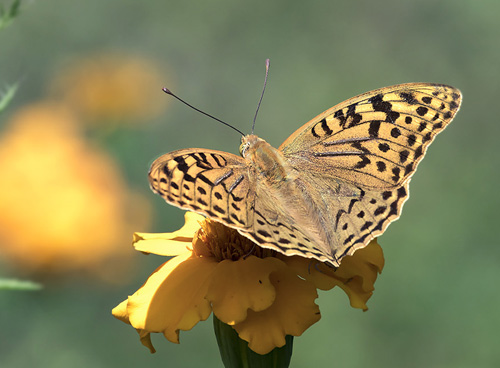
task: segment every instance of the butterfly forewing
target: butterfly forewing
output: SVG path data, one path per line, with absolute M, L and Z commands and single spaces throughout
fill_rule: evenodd
M 280 146 L 285 156 L 298 168 L 305 167 L 321 171 L 350 183 L 373 189 L 382 189 L 398 187 L 408 180 L 415 171 L 418 163 L 423 157 L 428 146 L 439 132 L 443 130 L 452 119 L 460 106 L 461 96 L 457 89 L 444 85 L 415 83 L 383 88 L 350 99 L 324 112 L 298 130 Z
M 229 225 L 239 228 L 247 228 L 253 224 L 253 212 L 249 209 L 253 204 L 254 196 L 248 179 L 248 168 L 245 162 L 241 157 L 231 154 L 213 150 L 189 149 L 183 149 L 166 154 L 157 159 L 152 165 L 149 174 L 149 180 L 152 190 L 160 195 L 168 202 L 179 207 L 192 210 Z

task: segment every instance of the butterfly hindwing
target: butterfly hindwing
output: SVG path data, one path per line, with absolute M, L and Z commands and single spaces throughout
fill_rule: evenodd
M 239 232 L 253 240 L 262 247 L 272 249 L 286 255 L 299 255 L 309 258 L 315 258 L 319 260 L 331 262 L 331 248 L 323 246 L 324 242 L 317 230 L 316 214 L 307 204 L 307 198 L 304 202 L 303 192 L 292 182 L 279 189 L 256 182 L 256 198 L 254 206 L 254 222 L 250 232 Z

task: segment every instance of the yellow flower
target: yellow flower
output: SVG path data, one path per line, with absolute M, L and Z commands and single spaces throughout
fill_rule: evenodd
M 160 90 L 168 80 L 159 72 L 159 68 L 150 60 L 129 55 L 116 53 L 105 53 L 91 56 L 69 63 L 55 79 L 52 83 L 50 89 L 57 99 L 63 101 L 85 117 L 85 122 L 104 123 L 128 123 L 139 125 L 160 115 L 169 100 Z
M 141 252 L 174 257 L 159 267 L 139 290 L 112 310 L 113 315 L 137 329 L 142 343 L 154 352 L 150 337 L 153 332 L 163 333 L 170 342 L 179 343 L 179 330 L 189 330 L 197 323 L 208 318 L 212 311 L 218 319 L 234 328 L 241 339 L 248 342 L 250 349 L 260 354 L 266 354 L 275 348 L 285 345 L 285 335 L 299 336 L 309 327 L 320 319 L 319 307 L 314 302 L 317 297 L 317 288 L 327 290 L 339 285 L 348 295 L 352 306 L 366 310 L 366 302 L 372 293 L 374 282 L 383 265 L 382 250 L 374 240 L 367 247 L 344 259 L 342 265 L 335 271 L 318 262 L 297 256 L 287 257 L 259 247 L 236 231 L 191 212 L 186 212 L 186 224 L 179 230 L 172 233 L 156 234 L 135 233 L 134 247 Z
M 71 112 L 62 105 L 51 103 L 41 103 L 23 108 L 13 116 L 0 137 L 0 166 L 2 170 L 0 181 L 0 251 L 5 259 L 25 272 L 53 273 L 86 270 L 94 275 L 99 274 L 111 281 L 124 274 L 133 254 L 123 247 L 130 226 L 147 226 L 149 209 L 146 201 L 128 189 L 122 176 L 112 158 L 87 142 L 79 129 L 79 123 Z M 127 215 L 133 205 L 141 213 L 134 217 Z

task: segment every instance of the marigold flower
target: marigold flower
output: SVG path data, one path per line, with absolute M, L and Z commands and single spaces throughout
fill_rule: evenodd
M 117 280 L 116 276 L 125 274 L 133 254 L 121 245 L 126 241 L 126 234 L 131 226 L 148 226 L 149 208 L 146 200 L 128 189 L 122 175 L 110 156 L 88 143 L 80 131 L 77 119 L 67 108 L 55 103 L 42 103 L 25 107 L 13 116 L 0 137 L 0 164 L 2 171 L 0 182 L 0 251 L 8 262 L 24 271 L 50 274 L 62 272 L 88 270 L 94 275 L 100 275 L 110 281 Z M 134 216 L 128 215 L 133 205 L 137 210 Z
M 137 329 L 142 343 L 154 352 L 150 337 L 153 332 L 163 333 L 170 342 L 179 343 L 179 330 L 189 330 L 197 323 L 208 318 L 212 311 L 218 319 L 236 330 L 240 338 L 248 342 L 249 348 L 260 354 L 266 354 L 275 348 L 283 346 L 287 335 L 299 336 L 309 327 L 320 319 L 319 307 L 315 303 L 317 288 L 327 290 L 339 285 L 350 298 L 351 306 L 366 310 L 366 303 L 373 291 L 373 283 L 383 267 L 383 256 L 380 246 L 374 240 L 365 248 L 346 258 L 338 269 L 334 270 L 316 261 L 297 256 L 287 257 L 257 246 L 235 230 L 191 212 L 187 212 L 185 225 L 179 230 L 172 233 L 157 234 L 135 233 L 134 246 L 138 251 L 174 257 L 158 268 L 140 289 L 111 311 L 114 316 Z
M 156 117 L 161 113 L 169 101 L 161 92 L 161 84 L 166 82 L 165 77 L 151 60 L 129 55 L 116 53 L 105 53 L 90 56 L 73 61 L 67 65 L 51 84 L 50 89 L 57 99 L 63 101 L 85 117 L 85 122 L 106 123 L 121 123 L 138 124 Z

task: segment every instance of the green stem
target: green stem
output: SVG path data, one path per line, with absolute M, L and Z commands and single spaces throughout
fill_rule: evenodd
M 274 349 L 267 354 L 261 355 L 253 351 L 248 347 L 248 343 L 240 338 L 235 330 L 230 326 L 222 322 L 214 315 L 213 317 L 214 329 L 216 336 L 219 349 L 223 363 L 226 368 L 288 368 L 290 363 L 293 349 L 293 336 L 286 335 L 286 343 L 283 347 Z

